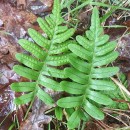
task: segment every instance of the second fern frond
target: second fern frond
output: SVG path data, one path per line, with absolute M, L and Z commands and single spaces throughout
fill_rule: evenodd
M 91 20 L 91 26 L 89 31 L 86 31 L 86 36 L 80 36 L 80 35 L 76 37 L 78 44 L 75 45 L 71 44 L 68 45 L 72 53 L 69 57 L 69 61 L 71 66 L 65 69 L 65 74 L 69 79 L 70 77 L 71 81 L 62 81 L 61 83 L 62 89 L 66 92 L 72 94 L 68 97 L 66 97 L 58 100 L 57 104 L 61 107 L 69 109 L 75 109 L 73 113 L 70 116 L 68 120 L 68 128 L 72 129 L 76 127 L 79 123 L 82 118 L 84 121 L 84 117 L 89 115 L 94 118 L 100 120 L 104 119 L 104 115 L 102 111 L 95 104 L 110 105 L 114 101 L 104 94 L 102 94 L 102 91 L 107 90 L 113 90 L 117 87 L 116 86 L 110 79 L 111 76 L 115 75 L 119 71 L 119 67 L 106 67 L 106 65 L 114 61 L 118 56 L 118 52 L 114 51 L 114 50 L 116 46 L 116 42 L 108 42 L 109 38 L 109 36 L 107 35 L 103 35 L 103 28 L 100 24 L 100 20 L 99 15 L 97 8 L 94 8 Z M 73 121 L 76 120 L 75 122 Z

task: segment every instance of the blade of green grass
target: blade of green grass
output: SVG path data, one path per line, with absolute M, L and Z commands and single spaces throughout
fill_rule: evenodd
M 105 7 L 119 9 L 129 11 L 130 11 L 130 9 L 128 8 L 116 6 L 102 3 L 100 2 L 92 2 L 92 0 L 87 0 L 89 1 L 85 2 L 82 4 L 78 6 L 69 12 L 71 13 L 84 7 L 87 5 L 90 5 L 88 4 L 93 5 Z M 67 15 L 66 13 L 65 15 Z

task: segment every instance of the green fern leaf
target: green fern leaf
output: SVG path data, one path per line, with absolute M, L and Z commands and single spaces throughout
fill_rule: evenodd
M 52 14 L 51 14 L 44 19 L 40 18 L 37 19 L 39 25 L 44 32 L 48 36 L 44 37 L 44 36 L 33 29 L 28 29 L 28 32 L 34 42 L 31 42 L 27 40 L 23 39 L 19 40 L 19 42 L 18 42 L 25 50 L 29 52 L 29 54 L 16 54 L 16 58 L 19 62 L 23 64 L 23 66 L 21 65 L 17 65 L 13 68 L 15 72 L 21 76 L 22 76 L 31 80 L 33 80 L 33 82 L 17 83 L 13 83 L 11 86 L 12 90 L 16 91 L 17 92 L 27 92 L 27 93 L 15 99 L 15 103 L 19 105 L 20 104 L 24 104 L 34 100 L 33 99 L 37 96 L 40 99 L 45 103 L 49 105 L 53 105 L 55 103 L 54 102 L 50 95 L 45 92 L 44 91 L 43 87 L 45 87 L 51 89 L 55 91 L 63 91 L 63 90 L 59 83 L 59 79 L 63 79 L 67 78 L 61 66 L 69 63 L 69 58 L 70 52 L 68 48 L 69 43 L 70 44 L 75 44 L 75 41 L 70 39 L 71 37 L 74 33 L 75 29 L 71 28 L 69 30 L 67 26 L 62 26 L 63 21 L 64 21 L 61 15 L 60 3 L 59 0 L 54 0 L 54 4 Z
M 84 110 L 90 115 L 94 118 L 100 120 L 104 119 L 104 115 L 102 111 L 94 105 L 92 104 L 87 100 L 86 100 L 83 106 Z
M 32 39 L 40 46 L 46 49 L 49 49 L 50 45 L 50 40 L 47 39 L 35 30 L 30 28 L 29 30 L 28 28 L 28 32 Z
M 52 89 L 56 91 L 62 91 L 62 89 L 57 81 L 54 80 L 46 77 L 47 76 L 44 76 L 40 75 L 42 76 L 38 79 L 38 83 L 42 85 L 42 86 L 46 86 L 48 88 Z
M 46 21 L 41 18 L 38 18 L 37 21 L 39 24 L 39 25 L 41 28 L 47 35 L 50 39 L 53 37 L 53 31 L 47 23 Z
M 67 27 L 65 26 L 59 26 L 56 30 L 57 35 L 59 33 L 61 33 L 67 31 Z
M 71 40 L 67 40 L 69 41 L 64 42 L 59 45 L 60 44 L 53 46 L 53 47 L 51 51 L 50 50 L 50 54 L 55 54 L 64 53 L 68 51 L 68 45 L 71 44 L 75 44 L 75 42 Z
M 98 56 L 95 57 L 93 65 L 94 67 L 98 66 L 102 66 L 108 64 L 112 62 L 118 57 L 119 53 L 117 52 L 112 52 L 108 54 L 101 57 L 96 57 Z
M 13 83 L 11 86 L 12 90 L 16 91 L 17 92 L 30 92 L 35 90 L 36 82 L 21 82 L 19 83 Z
M 96 52 L 96 56 L 100 56 L 105 55 L 113 50 L 116 46 L 116 42 L 111 42 L 101 47 L 97 47 L 95 51 Z
M 82 47 L 78 45 L 75 45 L 71 44 L 70 43 L 69 48 L 73 53 L 81 58 L 83 58 L 85 60 L 91 61 L 92 57 L 91 56 L 91 52 L 88 51 Z
M 35 58 L 34 58 L 31 56 L 29 56 L 25 54 L 16 54 L 16 56 L 17 60 L 26 66 L 28 66 L 28 67 L 33 69 L 36 70 L 41 70 L 42 68 L 43 63 L 41 62 L 40 64 L 39 61 Z
M 111 81 L 107 80 L 102 79 L 104 80 L 91 80 L 89 84 L 90 86 L 90 88 L 97 90 L 115 90 L 116 89 L 116 85 Z
M 116 86 L 110 79 L 110 77 L 118 73 L 119 69 L 118 67 L 106 67 L 106 65 L 112 62 L 118 57 L 118 53 L 114 51 L 114 50 L 116 46 L 116 42 L 108 42 L 109 38 L 109 36 L 107 35 L 103 35 L 103 29 L 100 24 L 100 20 L 97 8 L 94 8 L 93 11 L 91 21 L 91 26 L 89 31 L 86 31 L 86 35 L 85 37 L 81 36 L 77 36 L 76 39 L 79 44 L 77 45 L 73 44 L 69 44 L 68 46 L 72 53 L 69 57 L 69 59 L 70 67 L 69 67 L 64 70 L 66 76 L 72 81 L 63 81 L 60 83 L 64 91 L 65 91 L 70 94 L 71 94 L 71 96 L 59 99 L 57 103 L 59 107 L 68 108 L 73 108 L 76 110 L 81 109 L 79 110 L 83 110 L 92 117 L 96 119 L 100 120 L 104 119 L 104 115 L 102 111 L 97 106 L 97 104 L 108 105 L 112 104 L 113 103 L 112 99 L 105 95 L 105 92 L 103 95 L 102 91 L 109 90 L 113 90 L 117 87 Z M 71 123 L 71 118 L 77 118 L 77 119 L 79 123 L 79 119 L 83 119 L 79 116 L 77 111 L 76 111 L 69 117 L 69 119 Z M 74 125 L 68 122 L 70 129 L 72 126 L 72 128 L 76 127 L 78 123 Z
M 62 120 L 63 113 L 62 110 L 63 112 L 62 108 L 58 107 L 55 108 L 55 113 L 56 117 L 58 120 Z
M 99 36 L 97 43 L 96 41 L 96 46 L 100 46 L 105 44 L 109 39 L 109 36 L 108 35 L 104 35 L 100 37 Z
M 84 85 L 79 84 L 74 82 L 63 81 L 61 84 L 62 87 L 64 91 L 65 91 L 72 94 L 84 94 L 85 90 L 86 90 L 86 86 Z
M 76 37 L 76 39 L 80 45 L 84 47 L 86 50 L 91 51 L 92 51 L 93 47 L 92 49 L 92 45 L 91 41 L 90 41 L 84 37 L 79 35 Z
M 79 96 L 75 97 L 66 97 L 58 100 L 58 104 L 60 104 L 60 107 L 66 108 L 70 108 L 79 106 L 81 103 L 83 97 L 82 96 Z
M 52 105 L 54 102 L 52 98 L 45 92 L 40 88 L 38 88 L 37 97 L 47 104 L 50 105 Z
M 74 68 L 79 70 L 80 71 L 84 73 L 84 72 L 89 73 L 89 72 L 91 65 L 88 63 L 82 60 L 76 56 L 74 55 L 70 55 L 69 57 L 69 61 L 73 66 Z
M 37 45 L 24 39 L 22 39 L 18 41 L 21 46 L 27 51 L 29 52 L 37 58 L 43 60 L 46 56 L 47 53 L 46 52 L 41 49 L 43 48 L 41 48 Z
M 75 112 L 73 112 L 68 121 L 67 126 L 69 129 L 73 129 L 79 125 L 80 121 L 80 113 L 77 109 Z
M 69 57 L 70 53 L 68 54 L 64 54 L 52 56 L 48 56 L 47 60 L 46 58 L 46 62 L 48 65 L 55 66 L 61 66 L 67 64 L 69 61 Z
M 14 71 L 18 73 L 16 74 L 20 74 L 19 75 L 29 79 L 32 80 L 37 80 L 38 76 L 39 76 L 39 72 L 36 71 L 28 68 L 26 67 L 24 67 L 20 65 L 15 65 L 13 68 Z
M 89 76 L 83 73 L 82 73 L 79 71 L 73 68 L 66 68 L 65 71 L 66 75 L 72 80 L 78 83 L 83 84 L 87 84 L 89 77 Z
M 29 102 L 33 99 L 34 95 L 34 93 L 32 91 L 31 93 L 25 94 L 15 99 L 14 102 L 15 104 L 20 105 L 25 104 Z
M 64 42 L 73 35 L 75 30 L 73 29 L 68 29 L 68 30 L 62 33 L 55 36 L 53 40 L 53 43 L 60 43 Z M 65 37 L 64 38 L 64 36 L 65 36 Z
M 101 92 L 97 92 L 90 90 L 92 91 L 87 90 L 87 94 L 89 95 L 86 96 L 87 98 L 92 100 L 100 104 L 107 105 L 112 104 L 112 100 L 103 94 L 99 93 Z M 104 101 L 104 99 L 105 99 L 105 100 Z
M 118 74 L 116 73 L 120 70 L 119 69 L 118 67 L 107 67 L 105 68 L 96 68 L 95 70 L 95 67 L 92 71 L 91 77 L 94 78 L 107 78 L 112 76 L 116 74 Z

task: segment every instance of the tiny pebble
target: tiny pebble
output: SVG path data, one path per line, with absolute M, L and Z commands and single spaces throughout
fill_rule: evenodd
M 0 18 L 0 28 L 3 24 L 3 22 Z

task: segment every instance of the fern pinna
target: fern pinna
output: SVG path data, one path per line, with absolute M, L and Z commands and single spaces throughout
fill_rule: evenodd
M 68 46 L 72 53 L 69 57 L 69 61 L 71 66 L 65 69 L 65 75 L 72 81 L 63 81 L 62 80 L 61 85 L 64 91 L 71 94 L 71 96 L 60 99 L 57 101 L 58 106 L 68 109 L 72 109 L 73 108 L 74 110 L 68 120 L 68 128 L 72 129 L 76 127 L 79 123 L 81 119 L 85 120 L 84 116 L 89 117 L 88 115 L 96 119 L 101 120 L 105 117 L 102 111 L 98 108 L 96 104 L 108 105 L 112 103 L 113 102 L 110 98 L 103 94 L 102 95 L 102 91 L 107 90 L 114 90 L 116 87 L 114 83 L 110 80 L 110 77 L 114 75 L 119 71 L 119 67 L 107 67 L 106 65 L 110 63 L 115 60 L 118 56 L 118 52 L 114 51 L 112 50 L 114 50 L 116 46 L 116 42 L 113 41 L 108 43 L 109 37 L 108 35 L 103 35 L 103 28 L 100 24 L 99 12 L 98 12 L 97 8 L 94 8 L 93 11 L 91 19 L 91 26 L 89 31 L 86 31 L 86 36 L 77 36 L 76 39 L 79 44 L 73 45 L 75 44 L 69 44 Z
M 68 29 L 67 26 L 62 26 L 63 21 L 64 21 L 61 15 L 60 3 L 59 0 L 55 0 L 52 12 L 53 13 L 48 16 L 46 16 L 44 20 L 42 18 L 38 18 L 37 21 L 39 24 L 42 30 L 46 33 L 47 37 L 48 38 L 46 38 L 36 31 L 32 29 L 29 29 L 28 32 L 31 37 L 35 42 L 35 43 L 29 41 L 24 39 L 19 40 L 19 44 L 27 51 L 31 53 L 33 55 L 21 54 L 16 54 L 16 59 L 24 65 L 15 65 L 14 67 L 14 71 L 21 76 L 25 77 L 33 81 L 31 82 L 24 82 L 14 83 L 11 85 L 11 89 L 17 92 L 25 92 L 27 93 L 15 99 L 15 103 L 19 105 L 27 103 L 33 100 L 36 96 L 47 104 L 52 106 L 54 102 L 50 95 L 43 91 L 41 87 L 42 86 L 51 89 L 55 91 L 62 91 L 62 89 L 60 86 L 59 82 L 57 81 L 60 77 L 62 79 L 66 78 L 63 71 L 60 66 L 62 66 L 68 63 L 68 58 L 67 58 L 70 53 L 67 45 L 74 42 L 72 40 L 68 40 L 73 34 L 74 33 L 74 29 Z

